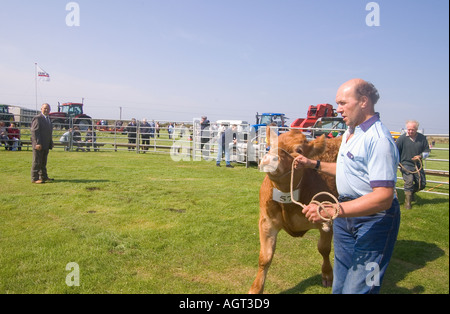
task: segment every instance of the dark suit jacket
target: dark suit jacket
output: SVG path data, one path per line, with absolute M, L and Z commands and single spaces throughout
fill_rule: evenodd
M 37 145 L 41 145 L 43 150 L 48 150 L 53 148 L 52 130 L 53 128 L 51 123 L 47 122 L 43 114 L 39 114 L 39 115 L 34 117 L 31 124 L 31 138 L 33 149 Z

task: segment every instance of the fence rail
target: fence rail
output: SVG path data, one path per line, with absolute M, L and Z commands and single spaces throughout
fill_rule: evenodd
M 207 128 L 202 127 L 200 120 L 196 119 L 192 121 L 148 121 L 148 125 L 143 121 L 137 121 L 134 126 L 131 120 L 105 120 L 99 119 L 82 121 L 78 120 L 78 125 L 74 125 L 72 119 L 66 124 L 58 124 L 54 129 L 53 133 L 55 149 L 63 149 L 67 151 L 128 151 L 138 153 L 159 153 L 170 154 L 174 160 L 189 160 L 193 161 L 202 160 L 212 161 L 217 159 L 221 133 L 221 125 L 212 122 Z M 247 124 L 237 124 L 232 138 L 225 139 L 226 144 L 230 151 L 230 161 L 244 164 L 248 167 L 251 163 L 258 164 L 266 152 L 266 128 L 260 128 L 257 132 Z M 449 181 L 441 181 L 443 176 L 449 178 L 448 161 L 449 148 L 438 144 L 431 147 L 431 158 L 426 159 L 423 166 L 427 176 L 427 182 L 433 185 L 422 192 L 448 195 Z M 2 121 L 7 124 L 2 135 L 0 144 L 11 150 L 31 149 L 30 116 L 24 116 L 21 122 L 15 122 L 15 128 L 19 132 L 13 134 L 9 126 L 10 121 Z M 436 134 L 424 135 L 428 137 L 437 138 L 445 138 L 448 144 L 449 135 Z M 278 133 L 286 131 L 291 128 L 274 128 Z M 73 132 L 64 140 L 63 136 L 69 131 Z M 311 129 L 304 129 L 304 133 L 308 135 Z M 446 191 L 442 192 L 435 189 L 442 190 L 442 186 L 446 186 Z M 223 155 L 218 159 L 223 161 Z M 447 168 L 443 169 L 443 163 Z M 402 180 L 400 175 L 398 180 Z

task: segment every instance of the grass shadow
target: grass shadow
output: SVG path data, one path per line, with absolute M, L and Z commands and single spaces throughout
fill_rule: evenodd
M 445 254 L 445 252 L 435 244 L 422 241 L 406 240 L 398 240 L 395 247 L 391 261 L 386 273 L 381 291 L 382 293 L 403 294 L 415 294 L 425 292 L 425 288 L 421 285 L 417 285 L 411 289 L 403 287 L 399 287 L 398 283 L 402 281 L 410 273 L 425 267 L 426 264 L 439 258 Z
M 304 293 L 307 289 L 315 286 L 322 287 L 321 283 L 322 281 L 322 276 L 319 274 L 302 281 L 295 286 L 286 290 L 281 292 L 280 294 L 300 294 Z M 330 294 L 331 292 L 331 288 L 329 288 Z
M 53 184 L 66 183 L 79 183 L 84 184 L 95 183 L 99 183 L 112 182 L 109 180 L 91 179 L 58 179 L 54 181 Z
M 417 192 L 419 193 L 415 193 L 415 201 L 412 202 L 413 207 L 415 204 L 416 206 L 421 205 L 436 205 L 441 204 L 448 203 L 448 199 L 446 199 L 442 197 L 434 197 L 430 198 L 424 197 L 424 192 Z M 403 205 L 405 200 L 405 194 L 403 190 L 397 190 L 397 195 L 400 205 Z
M 398 294 L 414 294 L 426 292 L 424 286 L 418 285 L 412 288 L 399 287 L 398 283 L 405 279 L 408 274 L 425 267 L 427 263 L 437 259 L 445 254 L 445 252 L 435 244 L 421 241 L 403 240 L 398 240 L 391 261 L 382 284 L 381 293 Z M 308 289 L 312 287 L 321 285 L 321 275 L 319 274 L 302 281 L 293 287 L 281 292 L 281 294 L 298 294 L 303 293 Z

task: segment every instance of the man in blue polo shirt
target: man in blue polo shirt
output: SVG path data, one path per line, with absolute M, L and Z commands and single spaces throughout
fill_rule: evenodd
M 379 114 L 375 112 L 374 107 L 380 97 L 374 85 L 361 79 L 352 79 L 341 86 L 337 92 L 336 101 L 338 105 L 337 112 L 341 114 L 349 129 L 344 134 L 336 163 L 327 163 L 308 159 L 300 154 L 294 162 L 297 167 L 312 168 L 336 176 L 336 181 L 340 203 L 326 208 L 330 216 L 339 213 L 333 224 L 335 257 L 334 272 L 333 293 L 378 293 L 385 272 L 390 260 L 397 237 L 400 223 L 400 207 L 394 192 L 396 183 L 399 156 L 397 148 L 388 129 L 381 123 Z M 317 205 L 312 204 L 304 208 L 303 213 L 312 222 L 323 221 L 317 211 Z

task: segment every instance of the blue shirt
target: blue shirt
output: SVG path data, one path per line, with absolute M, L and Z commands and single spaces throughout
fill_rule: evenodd
M 373 191 L 374 187 L 395 187 L 397 179 L 397 171 L 399 160 L 399 155 L 397 147 L 388 129 L 382 124 L 378 112 L 376 114 L 355 128 L 353 137 L 346 141 L 352 131 L 350 128 L 344 133 L 342 143 L 338 155 L 336 173 L 336 181 L 338 192 L 340 197 L 344 197 L 357 198 Z

